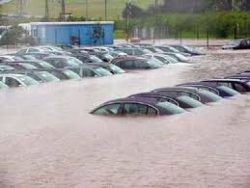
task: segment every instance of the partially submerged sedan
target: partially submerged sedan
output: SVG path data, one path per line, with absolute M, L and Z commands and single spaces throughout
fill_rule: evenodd
M 213 93 L 203 89 L 199 89 L 187 87 L 168 87 L 166 88 L 162 88 L 153 90 L 152 92 L 158 93 L 162 93 L 171 94 L 182 96 L 188 96 L 205 104 L 208 103 L 212 102 L 216 102 L 222 99 L 221 97 Z
M 226 86 L 220 85 L 216 85 L 212 83 L 204 82 L 188 82 L 190 83 L 185 83 L 177 85 L 177 86 L 190 87 L 198 88 L 207 90 L 218 95 L 223 98 L 232 97 L 236 95 L 241 94 L 235 90 L 230 88 Z
M 165 64 L 155 59 L 149 58 L 138 57 L 132 56 L 125 56 L 127 57 L 122 57 L 114 58 L 110 63 L 114 64 L 119 67 L 126 70 L 127 69 L 131 70 L 142 69 L 155 69 L 160 68 Z
M 1 74 L 0 77 L 0 81 L 1 81 L 9 87 L 12 88 L 12 87 L 16 87 L 25 86 L 25 87 L 35 85 L 39 85 L 39 82 L 38 82 L 32 78 L 28 76 L 19 74 Z
M 242 93 L 250 92 L 250 81 L 248 80 L 231 79 L 212 79 L 208 80 L 201 81 L 203 82 L 210 83 L 214 85 L 221 86 L 226 86 L 239 92 Z
M 174 104 L 184 109 L 197 108 L 205 105 L 201 103 L 201 102 L 192 98 L 191 97 L 182 95 L 182 96 L 166 93 L 160 93 L 146 92 L 144 93 L 140 93 L 132 95 L 131 95 L 127 98 L 139 98 L 137 97 L 144 98 L 153 98 L 157 100 L 158 102 L 162 102 L 166 101 Z
M 108 102 L 104 103 L 89 113 L 98 115 L 115 116 L 124 116 L 128 115 L 133 116 L 151 116 L 164 115 L 168 115 L 179 114 L 185 112 L 185 110 L 172 103 L 166 101 L 162 102 L 159 102 L 155 99 L 149 99 L 141 98 L 137 97 L 139 98 L 125 98 L 113 100 Z

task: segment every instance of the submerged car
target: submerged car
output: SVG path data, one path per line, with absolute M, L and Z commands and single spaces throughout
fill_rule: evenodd
M 20 74 L 0 74 L 0 81 L 1 81 L 9 87 L 11 88 L 14 87 L 26 86 L 26 87 L 28 86 L 37 85 L 40 83 L 38 82 L 32 78 L 28 76 Z
M 110 63 L 114 64 L 123 69 L 128 69 L 132 70 L 141 69 L 153 69 L 160 68 L 165 64 L 157 60 L 150 58 L 146 58 L 131 56 L 125 56 L 127 57 L 122 57 L 114 58 Z
M 98 77 L 107 76 L 111 76 L 112 74 L 109 70 L 98 65 L 86 64 L 78 68 L 74 68 L 70 69 L 72 70 L 79 75 L 81 76 L 79 77 Z
M 121 98 L 123 99 L 118 99 L 107 102 L 101 105 L 89 113 L 99 115 L 124 116 L 128 115 L 135 116 L 151 116 L 164 115 L 168 115 L 179 114 L 185 112 L 185 110 L 177 106 L 172 103 L 166 101 L 164 102 L 159 102 L 155 99 L 135 98 Z
M 51 57 L 47 57 L 43 59 L 43 60 L 47 62 L 53 66 L 57 68 L 77 68 L 83 65 L 83 64 L 79 59 L 69 56 L 49 56 Z
M 178 106 L 179 106 L 184 109 L 195 108 L 199 107 L 204 106 L 201 102 L 192 98 L 188 96 L 182 96 L 165 93 L 159 93 L 148 92 L 144 93 L 140 93 L 128 96 L 130 97 L 128 98 L 135 98 L 139 97 L 148 98 L 153 98 L 160 102 L 166 101 L 174 104 Z
M 193 56 L 200 55 L 205 55 L 195 49 L 185 45 L 171 45 L 169 46 L 173 47 L 179 51 L 183 53 L 187 53 Z
M 185 83 L 177 85 L 177 86 L 190 87 L 199 88 L 207 90 L 216 94 L 223 98 L 232 97 L 236 95 L 241 94 L 235 90 L 225 86 L 221 85 L 214 85 L 213 83 L 203 82 L 188 82 L 190 83 Z
M 7 85 L 0 81 L 0 90 L 3 89 L 7 89 L 9 87 Z
M 222 49 L 231 49 L 235 50 L 240 49 L 250 49 L 250 39 L 239 39 L 231 41 L 227 44 L 222 46 Z
M 210 83 L 215 85 L 222 86 L 226 86 L 239 92 L 242 93 L 250 92 L 250 81 L 246 80 L 230 79 L 213 79 L 209 80 L 200 81 L 203 82 Z
M 222 99 L 221 97 L 213 93 L 203 89 L 192 88 L 188 87 L 169 87 L 165 88 L 162 88 L 153 90 L 152 92 L 161 93 L 171 93 L 176 95 L 183 96 L 184 95 L 189 96 L 205 104 L 208 103 L 212 102 L 216 102 Z

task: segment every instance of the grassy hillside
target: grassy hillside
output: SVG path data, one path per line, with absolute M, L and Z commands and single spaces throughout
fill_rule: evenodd
M 75 16 L 86 16 L 86 0 L 65 0 L 66 4 L 66 9 L 67 13 L 71 13 Z M 44 14 L 44 4 L 45 0 L 22 0 L 27 3 L 24 6 L 24 12 L 30 15 L 35 16 L 43 16 Z M 123 9 L 127 0 L 107 0 L 107 7 L 108 19 L 112 20 L 120 17 Z M 104 4 L 105 0 L 87 0 L 88 2 L 88 17 L 97 19 L 100 18 L 104 19 Z M 18 9 L 18 0 L 14 0 L 14 1 L 6 5 L 2 6 L 1 10 L 0 11 L 4 13 L 12 14 L 16 14 Z M 60 11 L 60 7 L 59 0 L 49 0 L 50 4 L 50 16 L 53 17 L 58 17 Z M 132 0 L 132 2 L 140 7 L 145 9 L 146 8 L 154 3 L 154 0 Z

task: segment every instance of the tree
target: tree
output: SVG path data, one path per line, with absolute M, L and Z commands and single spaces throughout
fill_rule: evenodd
M 17 44 L 18 43 L 22 40 L 19 40 L 24 37 L 22 36 L 26 33 L 25 32 L 22 27 L 16 26 L 14 26 L 9 29 L 8 30 L 2 37 L 0 41 L 0 44 L 3 45 Z
M 125 8 L 124 9 L 122 13 L 122 17 L 124 18 L 128 18 L 128 17 L 133 19 L 134 18 L 139 18 L 144 16 L 145 14 L 145 12 L 139 7 L 133 4 L 129 3 L 127 3 Z

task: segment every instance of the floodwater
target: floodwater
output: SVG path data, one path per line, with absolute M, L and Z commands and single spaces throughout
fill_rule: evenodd
M 170 86 L 188 81 L 227 75 L 250 68 L 249 60 L 250 56 L 249 52 L 245 51 L 231 53 L 218 50 L 210 50 L 209 55 L 192 58 L 192 64 L 183 64 L 169 65 L 162 69 L 146 71 L 131 72 L 121 75 L 103 78 L 85 79 L 81 81 L 68 81 L 27 88 L 12 89 L 0 92 L 0 187 L 16 187 L 31 188 L 35 187 L 64 188 L 74 187 L 79 188 L 150 188 L 205 188 L 209 187 L 228 188 L 250 188 L 250 95 L 243 95 L 215 104 L 196 109 L 180 115 L 151 118 L 119 118 L 94 116 L 87 113 L 95 107 L 108 100 L 123 97 L 138 92 L 149 91 L 156 88 Z

